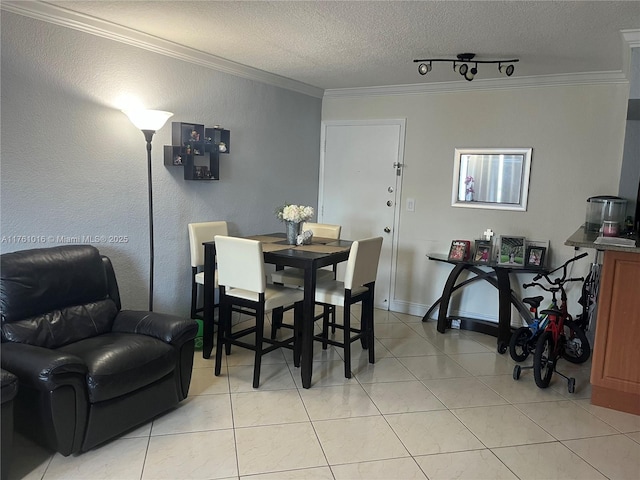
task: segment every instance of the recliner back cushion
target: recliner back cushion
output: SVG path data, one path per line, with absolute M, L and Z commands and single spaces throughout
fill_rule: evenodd
M 97 248 L 87 245 L 73 245 L 50 248 L 27 250 L 0 255 L 0 307 L 2 314 L 2 332 L 3 340 L 54 348 L 82 339 L 110 331 L 118 309 L 114 301 L 109 298 L 107 277 L 101 256 Z
M 2 328 L 2 336 L 4 341 L 29 344 L 49 348 L 56 348 L 87 338 L 103 334 L 111 331 L 113 320 L 118 312 L 114 302 L 110 299 L 74 306 L 52 311 L 26 319 L 4 324 Z

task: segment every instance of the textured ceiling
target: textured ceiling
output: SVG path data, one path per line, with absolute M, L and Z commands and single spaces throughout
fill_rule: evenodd
M 435 64 L 432 72 L 425 76 L 418 75 L 413 59 L 454 57 L 460 52 L 475 52 L 478 59 L 521 58 L 512 77 L 579 73 L 621 71 L 623 64 L 623 43 L 620 30 L 640 28 L 640 1 L 471 1 L 124 1 L 54 1 L 47 3 L 104 20 L 235 62 L 324 89 L 457 81 L 466 82 L 446 64 Z M 501 77 L 495 65 L 479 65 L 477 78 Z

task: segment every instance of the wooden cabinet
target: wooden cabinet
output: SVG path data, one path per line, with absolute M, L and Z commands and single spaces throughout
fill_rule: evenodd
M 592 404 L 640 415 L 640 253 L 613 251 L 605 251 L 599 294 L 597 322 L 591 372 L 592 395 L 591 400 Z

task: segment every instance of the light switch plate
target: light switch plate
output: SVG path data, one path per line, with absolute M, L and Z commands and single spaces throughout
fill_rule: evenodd
M 407 211 L 414 212 L 415 210 L 415 199 L 411 198 L 408 198 L 406 202 L 406 205 Z

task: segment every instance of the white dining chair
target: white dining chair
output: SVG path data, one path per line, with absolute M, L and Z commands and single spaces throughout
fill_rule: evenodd
M 320 335 L 315 335 L 314 339 L 321 342 L 325 350 L 330 344 L 344 349 L 344 365 L 346 378 L 351 378 L 351 344 L 360 339 L 363 347 L 368 350 L 368 357 L 369 363 L 375 363 L 374 338 L 374 302 L 375 284 L 383 237 L 374 237 L 353 242 L 347 263 L 344 281 L 332 280 L 321 282 L 316 285 L 315 299 L 316 304 L 339 306 L 343 308 L 343 318 L 341 323 L 331 317 L 326 309 L 324 310 L 322 331 Z M 362 302 L 360 328 L 356 328 L 351 325 L 351 305 Z M 343 332 L 343 339 L 329 338 L 329 327 L 335 327 Z
M 255 352 L 254 363 L 253 387 L 258 389 L 262 356 L 278 348 L 284 347 L 294 350 L 294 365 L 299 367 L 301 350 L 300 339 L 301 332 L 303 291 L 297 288 L 267 284 L 266 279 L 262 243 L 255 240 L 217 235 L 215 239 L 220 299 L 220 313 L 217 337 L 215 375 L 219 377 L 221 370 L 223 344 L 227 356 L 231 353 L 231 346 L 235 345 Z M 280 341 L 264 337 L 264 328 L 265 312 L 294 304 L 294 332 L 292 337 Z M 254 326 L 234 331 L 231 322 L 233 306 L 238 306 L 244 310 L 249 309 L 253 310 L 255 318 Z M 254 342 L 250 343 L 242 338 L 252 334 L 256 335 Z
M 270 275 L 273 283 L 300 287 L 304 287 L 304 270 L 292 267 L 288 267 L 281 270 L 277 270 Z M 312 230 L 314 237 L 318 237 L 335 240 L 339 240 L 341 233 L 341 225 L 328 224 L 305 222 L 302 227 L 302 231 Z M 316 270 L 316 282 L 327 280 L 331 280 L 336 279 L 337 265 Z M 277 334 L 277 330 L 282 327 L 286 327 L 291 328 L 291 326 L 283 323 L 277 319 L 281 319 L 282 313 L 279 313 L 272 323 L 271 338 L 275 338 Z M 335 321 L 335 308 L 328 307 L 330 313 Z M 334 333 L 335 328 L 331 327 Z
M 291 267 L 287 267 L 286 269 L 274 271 L 271 275 L 272 282 L 287 285 L 294 285 L 300 287 L 304 285 L 304 270 Z M 336 240 L 340 239 L 341 225 L 313 223 L 305 222 L 302 227 L 302 231 L 309 230 L 313 232 L 314 237 L 318 237 Z M 316 281 L 335 279 L 335 265 L 332 269 L 319 269 L 316 273 Z
M 198 291 L 198 285 L 204 285 L 204 274 L 203 270 L 204 264 L 204 249 L 203 242 L 209 241 L 213 241 L 216 235 L 228 235 L 228 227 L 226 221 L 213 221 L 209 222 L 189 223 L 188 228 L 190 247 L 190 254 L 192 274 L 191 275 L 191 319 L 202 319 L 203 307 L 199 306 Z M 214 288 L 218 288 L 217 275 L 214 278 Z

